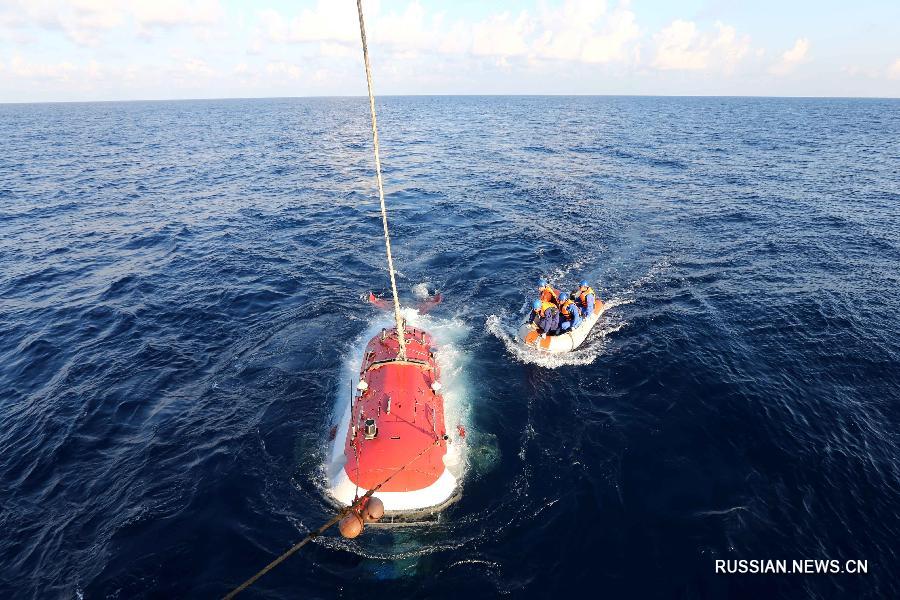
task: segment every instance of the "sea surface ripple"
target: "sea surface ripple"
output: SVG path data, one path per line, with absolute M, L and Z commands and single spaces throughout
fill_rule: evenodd
M 900 522 L 900 102 L 891 100 L 599 97 L 391 97 L 379 99 L 385 181 L 401 290 L 408 305 L 422 285 L 442 290 L 446 300 L 428 319 L 453 344 L 459 418 L 467 429 L 463 494 L 434 527 L 371 531 L 352 543 L 329 535 L 296 555 L 246 593 L 247 598 L 653 597 L 658 598 L 898 598 Z M 361 299 L 368 290 L 387 288 L 365 99 L 364 98 L 0 105 L 0 598 L 212 598 L 221 596 L 331 515 L 321 481 L 328 433 L 364 336 L 383 318 Z M 539 273 L 567 286 L 585 276 L 614 304 L 579 354 L 553 363 L 521 352 L 510 338 Z M 867 559 L 868 575 L 721 575 L 714 572 L 715 559 Z

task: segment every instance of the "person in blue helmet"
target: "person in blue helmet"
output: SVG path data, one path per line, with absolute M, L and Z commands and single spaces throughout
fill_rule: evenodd
M 593 312 L 595 306 L 596 294 L 589 284 L 587 280 L 581 280 L 578 290 L 574 291 L 572 295 L 574 298 L 582 317 L 585 318 Z
M 533 309 L 529 316 L 529 322 L 534 324 L 538 329 L 542 336 L 555 333 L 559 326 L 559 311 L 555 304 L 551 302 L 545 302 L 538 299 L 533 302 Z
M 559 296 L 560 323 L 559 328 L 561 333 L 565 333 L 572 329 L 576 328 L 581 324 L 582 320 L 579 308 L 575 302 L 571 299 L 567 293 L 563 292 Z
M 542 277 L 538 282 L 538 299 L 543 302 L 550 302 L 558 305 L 558 296 L 560 291 L 554 288 L 549 284 L 547 279 Z

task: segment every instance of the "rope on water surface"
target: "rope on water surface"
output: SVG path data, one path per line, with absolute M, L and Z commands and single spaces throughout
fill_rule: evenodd
M 394 312 L 398 336 L 399 347 L 398 356 L 399 360 L 406 360 L 406 351 L 404 330 L 397 290 L 392 255 L 384 195 L 380 156 L 379 142 L 372 76 L 366 37 L 364 19 L 361 0 L 357 0 L 360 33 L 367 81 L 369 105 L 370 109 L 376 170 L 376 177 L 384 234 L 387 259 L 393 298 Z
M 430 450 L 438 445 L 448 437 L 446 436 L 436 438 L 433 443 L 427 446 L 409 461 L 391 474 L 383 481 L 354 501 L 351 505 L 340 510 L 334 517 L 317 529 L 309 533 L 306 537 L 279 556 L 250 578 L 223 597 L 223 600 L 231 600 L 270 571 L 279 565 L 313 539 L 320 536 L 327 530 L 351 512 L 356 510 L 370 497 L 398 474 L 406 469 Z

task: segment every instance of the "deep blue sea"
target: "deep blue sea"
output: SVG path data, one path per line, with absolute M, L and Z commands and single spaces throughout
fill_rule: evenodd
M 465 427 L 463 494 L 432 526 L 373 530 L 350 542 L 330 534 L 302 550 L 242 595 L 247 598 L 732 598 L 900 598 L 900 101 L 894 100 L 599 97 L 387 97 L 378 100 L 386 188 L 401 295 L 410 307 L 425 288 L 442 290 L 446 302 L 421 320 L 445 346 L 449 417 Z M 328 434 L 367 336 L 389 321 L 362 298 L 387 287 L 366 99 L 326 98 L 122 103 L 0 105 L 0 597 L 44 599 L 219 598 L 334 514 L 322 488 Z M 511 337 L 539 274 L 567 287 L 585 276 L 612 306 L 581 350 L 561 359 L 544 360 L 516 347 Z M 716 574 L 716 559 L 866 560 L 868 574 Z

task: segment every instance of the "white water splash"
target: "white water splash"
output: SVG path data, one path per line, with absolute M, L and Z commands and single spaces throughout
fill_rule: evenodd
M 521 319 L 512 320 L 512 323 L 498 315 L 490 315 L 485 322 L 487 330 L 503 342 L 508 352 L 516 358 L 519 362 L 537 365 L 546 368 L 556 368 L 564 366 L 592 364 L 604 351 L 607 343 L 606 337 L 618 331 L 627 325 L 626 321 L 610 322 L 605 312 L 583 345 L 579 348 L 571 352 L 561 353 L 550 353 L 541 351 L 523 344 L 517 340 L 516 335 Z M 608 307 L 617 306 L 630 303 L 630 300 L 611 300 Z
M 555 368 L 566 366 L 591 364 L 604 353 L 607 347 L 607 337 L 627 326 L 628 322 L 614 312 L 610 314 L 611 309 L 633 303 L 639 290 L 669 270 L 670 265 L 667 259 L 663 258 L 652 265 L 645 274 L 604 302 L 605 306 L 604 313 L 581 347 L 572 352 L 551 354 L 526 346 L 518 341 L 516 334 L 527 312 L 527 303 L 515 314 L 503 313 L 499 315 L 491 314 L 486 321 L 487 330 L 503 342 L 508 352 L 520 362 L 537 365 L 546 368 Z M 560 268 L 550 274 L 552 278 L 561 279 L 573 271 L 580 270 L 584 261 L 576 261 L 571 264 Z
M 567 278 L 572 272 L 581 272 L 582 269 L 587 259 L 584 258 L 573 261 L 571 264 L 556 268 L 547 275 L 548 279 L 551 283 L 560 281 Z
M 419 300 L 424 300 L 430 297 L 429 289 L 429 285 L 426 281 L 412 286 L 411 290 L 415 298 Z

